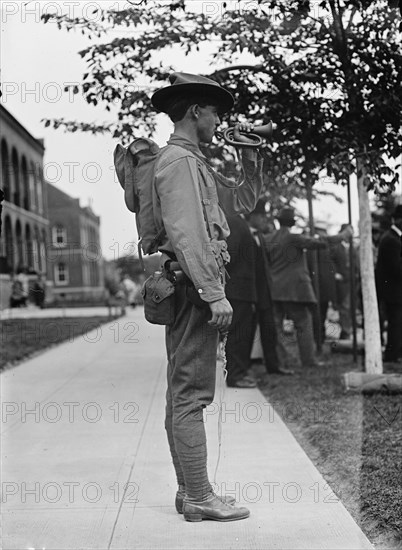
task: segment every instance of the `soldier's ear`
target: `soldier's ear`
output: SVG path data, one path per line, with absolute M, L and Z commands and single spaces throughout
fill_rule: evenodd
M 198 119 L 199 117 L 199 105 L 197 104 L 195 104 L 190 107 L 191 116 L 192 114 L 193 118 Z

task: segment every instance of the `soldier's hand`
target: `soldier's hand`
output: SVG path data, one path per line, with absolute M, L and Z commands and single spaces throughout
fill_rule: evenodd
M 228 331 L 232 321 L 233 311 L 231 306 L 229 302 L 225 297 L 217 301 L 209 303 L 209 306 L 212 314 L 212 318 L 207 323 L 217 328 L 222 332 Z
M 252 131 L 254 127 L 252 124 L 248 123 L 238 123 L 234 126 L 233 133 L 233 137 L 235 141 L 238 141 L 246 143 L 253 143 L 254 141 L 253 139 L 249 138 L 245 135 L 244 134 L 252 132 Z

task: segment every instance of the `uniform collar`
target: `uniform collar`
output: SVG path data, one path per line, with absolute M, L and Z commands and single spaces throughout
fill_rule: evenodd
M 204 156 L 196 143 L 195 143 L 189 139 L 183 136 L 173 133 L 170 137 L 168 141 L 168 145 L 177 145 L 203 156 Z
M 399 237 L 402 237 L 402 232 L 397 226 L 393 224 L 391 227 L 392 230 L 396 232 Z

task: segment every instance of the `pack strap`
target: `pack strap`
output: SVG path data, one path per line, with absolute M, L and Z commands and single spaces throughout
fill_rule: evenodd
M 151 250 L 159 245 L 162 237 L 164 236 L 166 232 L 164 227 L 162 227 L 157 233 L 151 242 Z M 144 272 L 146 272 L 146 268 L 144 263 L 142 249 L 142 239 L 140 239 L 138 243 L 138 254 L 141 266 Z

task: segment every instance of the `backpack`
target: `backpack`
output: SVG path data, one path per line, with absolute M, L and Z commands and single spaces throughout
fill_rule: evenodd
M 147 138 L 136 138 L 127 148 L 118 144 L 114 152 L 114 160 L 115 170 L 120 184 L 124 191 L 125 203 L 128 209 L 136 215 L 136 223 L 138 234 L 140 238 L 138 245 L 139 254 L 141 259 L 141 250 L 145 254 L 153 254 L 157 252 L 161 237 L 165 234 L 165 228 L 158 229 L 155 223 L 153 212 L 154 208 L 154 178 L 156 162 L 162 149 L 153 141 Z

